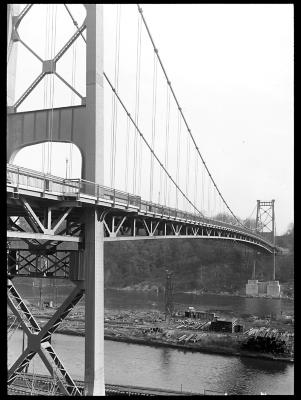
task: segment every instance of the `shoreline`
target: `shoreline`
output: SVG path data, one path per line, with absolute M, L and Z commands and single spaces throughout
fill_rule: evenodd
M 190 343 L 189 345 L 181 344 L 154 339 L 137 338 L 121 336 L 120 337 L 110 334 L 104 334 L 104 339 L 107 340 L 131 344 L 135 344 L 148 346 L 153 347 L 167 347 L 180 350 L 203 353 L 237 357 L 243 357 L 264 359 L 266 360 L 283 362 L 290 363 L 294 364 L 294 359 L 287 357 L 278 357 L 271 354 L 266 354 L 253 352 L 249 352 L 244 350 L 235 350 L 223 347 L 218 348 L 201 346 Z M 67 329 L 57 330 L 56 333 L 61 334 L 72 336 L 85 336 L 85 332 L 77 332 L 73 330 Z
M 221 292 L 214 293 L 216 292 L 200 292 L 192 290 L 193 291 L 175 291 L 174 294 L 192 294 L 197 296 L 206 295 L 227 296 L 232 297 L 251 298 L 274 299 L 278 299 L 289 300 L 294 301 L 294 297 L 284 296 L 274 297 L 262 295 L 260 296 L 253 296 L 244 294 L 232 293 L 228 292 L 224 293 L 225 292 L 219 293 Z M 157 290 L 149 288 L 142 288 L 128 287 L 128 286 L 123 288 L 117 287 L 108 287 L 104 289 L 110 290 L 123 291 L 128 292 L 132 291 L 132 292 L 155 293 L 164 293 L 161 288 L 161 290 Z

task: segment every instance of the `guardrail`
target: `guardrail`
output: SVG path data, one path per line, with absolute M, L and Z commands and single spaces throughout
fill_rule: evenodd
M 10 164 L 7 164 L 7 183 L 16 186 L 17 190 L 21 187 L 37 189 L 45 193 L 46 192 L 56 193 L 65 196 L 78 196 L 82 195 L 91 196 L 99 200 L 106 200 L 110 201 L 112 205 L 120 204 L 137 208 L 137 211 L 144 212 L 149 212 L 161 215 L 180 219 L 193 222 L 202 223 L 209 228 L 212 227 L 222 227 L 246 234 L 260 240 L 266 244 L 271 245 L 271 243 L 264 239 L 260 234 L 256 233 L 249 228 L 245 228 L 225 222 L 201 216 L 174 208 L 165 206 L 148 201 L 142 200 L 140 196 L 135 195 L 98 184 L 93 182 L 82 179 L 67 179 Z

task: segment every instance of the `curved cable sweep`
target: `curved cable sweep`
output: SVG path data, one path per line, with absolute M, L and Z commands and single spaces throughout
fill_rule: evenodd
M 103 72 L 103 74 L 106 80 L 107 81 L 118 100 L 124 110 L 127 114 L 132 123 L 139 134 L 141 138 L 149 149 L 158 163 L 160 164 L 161 170 L 163 170 L 179 191 L 193 208 L 203 217 L 205 217 L 201 212 L 191 201 L 187 196 L 181 189 L 177 184 L 158 157 L 146 139 L 134 120 L 124 104 L 121 99 L 119 95 L 109 79 L 105 72 Z
M 188 132 L 194 145 L 211 180 L 214 186 L 222 200 L 225 205 L 238 224 L 243 226 L 245 229 L 245 226 L 239 220 L 235 215 L 222 195 L 215 182 L 201 154 L 193 135 L 192 136 L 191 130 L 184 115 L 174 91 L 165 69 L 162 61 L 158 53 L 158 49 L 155 44 L 149 28 L 147 23 L 143 14 L 143 10 L 139 4 L 137 4 L 138 10 L 142 18 L 145 27 L 152 44 L 157 57 L 170 89 L 179 111 L 186 126 Z

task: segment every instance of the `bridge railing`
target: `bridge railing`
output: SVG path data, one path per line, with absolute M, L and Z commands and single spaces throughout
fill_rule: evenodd
M 101 185 L 95 183 L 84 179 L 67 179 L 10 164 L 7 164 L 7 183 L 17 187 L 23 187 L 36 190 L 61 194 L 66 196 L 70 195 L 77 196 L 81 194 L 102 200 L 108 200 L 112 205 L 119 204 L 134 207 L 141 212 L 153 213 L 159 215 L 171 217 L 180 220 L 198 222 L 210 227 L 219 226 L 237 231 L 254 237 L 269 244 L 271 244 L 258 233 L 243 227 L 201 216 L 197 214 L 191 213 L 174 208 L 143 200 L 138 196 L 125 192 Z
M 76 182 L 68 181 L 66 179 L 40 172 L 9 164 L 7 168 L 7 183 L 16 185 L 18 188 L 37 189 L 44 192 L 49 191 L 47 192 L 61 193 L 65 194 L 70 193 L 78 193 L 78 186 Z

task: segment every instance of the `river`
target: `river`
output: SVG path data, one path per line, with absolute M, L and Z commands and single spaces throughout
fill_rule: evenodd
M 232 394 L 249 395 L 264 393 L 271 394 L 294 394 L 293 383 L 294 368 L 292 364 L 267 360 L 210 354 L 197 353 L 169 348 L 163 348 L 109 341 L 105 341 L 105 379 L 106 383 L 162 388 L 176 390 L 190 391 L 202 393 L 204 389 Z M 74 379 L 83 379 L 84 371 L 84 337 L 53 334 L 52 344 L 63 363 Z M 22 332 L 17 330 L 9 341 L 8 352 L 8 364 L 11 365 L 21 352 L 22 340 Z M 39 357 L 35 356 L 31 364 L 31 371 L 41 374 L 48 374 Z
M 279 316 L 283 312 L 290 315 L 294 314 L 294 301 L 287 299 L 250 298 L 227 295 L 206 294 L 198 295 L 186 293 L 174 293 L 174 305 L 181 304 L 190 305 L 205 311 L 208 310 L 226 312 L 232 312 L 237 315 L 250 314 L 262 317 L 267 316 L 271 314 Z M 164 311 L 164 294 L 162 293 L 131 291 L 106 289 L 104 299 L 106 309 L 114 309 L 147 310 L 154 309 Z M 57 279 L 55 286 L 48 285 L 42 288 L 42 295 L 44 300 L 53 300 L 54 303 L 63 301 L 72 288 L 70 285 L 66 286 L 63 281 Z M 36 280 L 34 287 L 27 279 L 18 278 L 14 280 L 17 288 L 23 297 L 34 303 L 38 302 L 40 290 L 38 286 L 40 280 Z M 47 284 L 47 280 L 43 280 L 43 285 Z
M 181 350 L 108 341 L 105 341 L 105 378 L 107 383 L 125 384 L 139 386 L 154 387 L 177 390 L 190 391 L 202 393 L 204 389 L 233 394 L 259 394 L 263 392 L 270 394 L 294 394 L 294 365 L 282 362 L 223 355 L 197 353 Z M 204 310 L 217 310 L 227 312 L 232 311 L 237 314 L 252 314 L 260 316 L 275 314 L 279 315 L 282 311 L 289 314 L 294 314 L 293 302 L 286 299 L 249 298 L 230 296 L 221 296 L 209 294 L 201 295 L 178 293 L 174 296 L 175 303 L 191 305 Z M 105 289 L 105 308 L 110 309 L 117 309 L 146 310 L 155 309 L 164 310 L 164 298 L 162 294 L 127 291 L 120 291 Z M 64 364 L 74 378 L 82 379 L 84 371 L 84 337 L 79 337 L 54 334 L 52 343 Z M 22 333 L 17 330 L 9 341 L 8 348 L 8 363 L 11 364 L 21 352 Z M 56 285 L 57 290 L 52 287 L 46 287 L 42 289 L 44 299 L 51 299 L 61 301 L 72 288 Z M 39 296 L 39 288 L 23 284 L 17 286 L 23 296 L 31 301 Z M 40 360 L 34 357 L 33 368 L 40 373 L 47 373 Z

